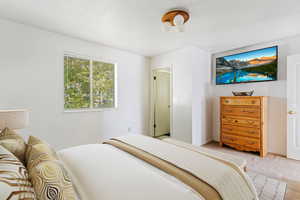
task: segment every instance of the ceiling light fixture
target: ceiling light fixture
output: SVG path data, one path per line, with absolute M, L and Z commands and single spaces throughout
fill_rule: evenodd
M 188 12 L 184 10 L 180 9 L 174 9 L 164 14 L 162 18 L 162 21 L 164 25 L 164 30 L 167 32 L 184 32 L 184 27 L 185 23 L 189 20 L 190 16 Z

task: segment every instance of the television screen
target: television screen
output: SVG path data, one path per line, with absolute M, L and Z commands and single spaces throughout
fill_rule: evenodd
M 277 80 L 277 67 L 278 47 L 274 46 L 268 48 L 260 49 L 242 53 L 216 58 L 216 85 L 226 84 L 243 83 L 248 82 L 271 81 Z

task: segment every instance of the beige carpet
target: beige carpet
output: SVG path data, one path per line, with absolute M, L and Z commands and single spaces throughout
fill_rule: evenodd
M 210 143 L 203 146 L 214 150 L 215 150 L 227 153 L 241 157 L 247 160 L 247 170 L 259 173 L 269 177 L 272 177 L 277 179 L 286 180 L 284 179 L 300 182 L 300 161 L 299 161 L 288 159 L 282 156 L 280 156 L 269 154 L 265 157 L 263 158 L 255 154 L 237 151 L 230 148 L 225 147 L 221 147 L 216 143 Z

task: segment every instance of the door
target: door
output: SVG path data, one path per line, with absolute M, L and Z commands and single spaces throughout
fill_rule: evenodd
M 300 111 L 300 55 L 294 55 L 292 56 L 288 56 L 287 61 L 287 116 L 288 114 L 287 121 L 287 157 L 290 158 L 300 160 L 300 118 L 298 118 Z
M 170 134 L 170 72 L 166 70 L 156 70 L 155 69 L 153 78 L 154 82 L 154 137 L 157 137 Z

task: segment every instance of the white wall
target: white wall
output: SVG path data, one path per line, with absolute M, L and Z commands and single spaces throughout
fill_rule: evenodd
M 128 127 L 132 133 L 148 133 L 148 115 L 149 111 L 148 107 L 149 91 L 149 59 L 144 57 L 127 52 L 45 31 L 28 26 L 23 25 L 4 20 L 0 20 L 1 33 L 0 42 L 0 108 L 6 108 L 13 107 L 31 109 L 30 118 L 30 127 L 21 131 L 26 135 L 35 135 L 45 140 L 58 149 L 70 146 L 88 143 L 95 143 L 109 137 L 128 134 Z M 69 51 L 83 55 L 87 55 L 114 61 L 118 64 L 118 108 L 112 111 L 71 113 L 63 113 L 63 55 L 65 51 Z
M 286 105 L 286 73 L 287 75 L 286 56 L 294 54 L 300 54 L 300 36 L 298 37 L 294 37 L 272 42 L 256 45 L 242 49 L 214 54 L 212 58 L 213 79 L 215 79 L 215 58 L 218 57 L 250 50 L 267 47 L 274 45 L 278 45 L 279 47 L 278 51 L 279 55 L 278 62 L 279 62 L 278 69 L 278 81 L 256 83 L 252 83 L 231 85 L 225 85 L 215 86 L 215 80 L 213 80 L 212 86 L 213 106 L 213 119 L 212 117 L 213 136 L 214 140 L 219 141 L 219 129 L 220 125 L 219 116 L 219 96 L 231 96 L 233 91 L 244 91 L 255 90 L 254 95 L 259 96 L 269 96 L 269 109 L 268 118 L 269 116 L 268 125 L 269 130 L 268 133 L 268 147 L 270 152 L 286 155 L 286 112 L 287 114 Z
M 208 66 L 211 66 L 211 54 L 207 52 L 197 49 L 192 52 L 193 56 L 193 59 L 191 59 L 192 65 L 192 120 L 193 144 L 198 145 L 205 144 L 212 140 L 212 133 L 211 135 L 212 128 L 211 117 L 212 119 L 211 90 L 211 68 Z
M 188 47 L 158 56 L 152 57 L 151 62 L 151 68 L 172 68 L 173 76 L 173 131 L 171 134 L 173 138 L 199 145 L 205 143 L 209 136 L 209 120 L 206 120 L 209 113 L 206 106 L 207 99 L 209 98 L 209 92 L 208 87 L 210 79 L 210 55 L 198 48 L 194 47 Z

